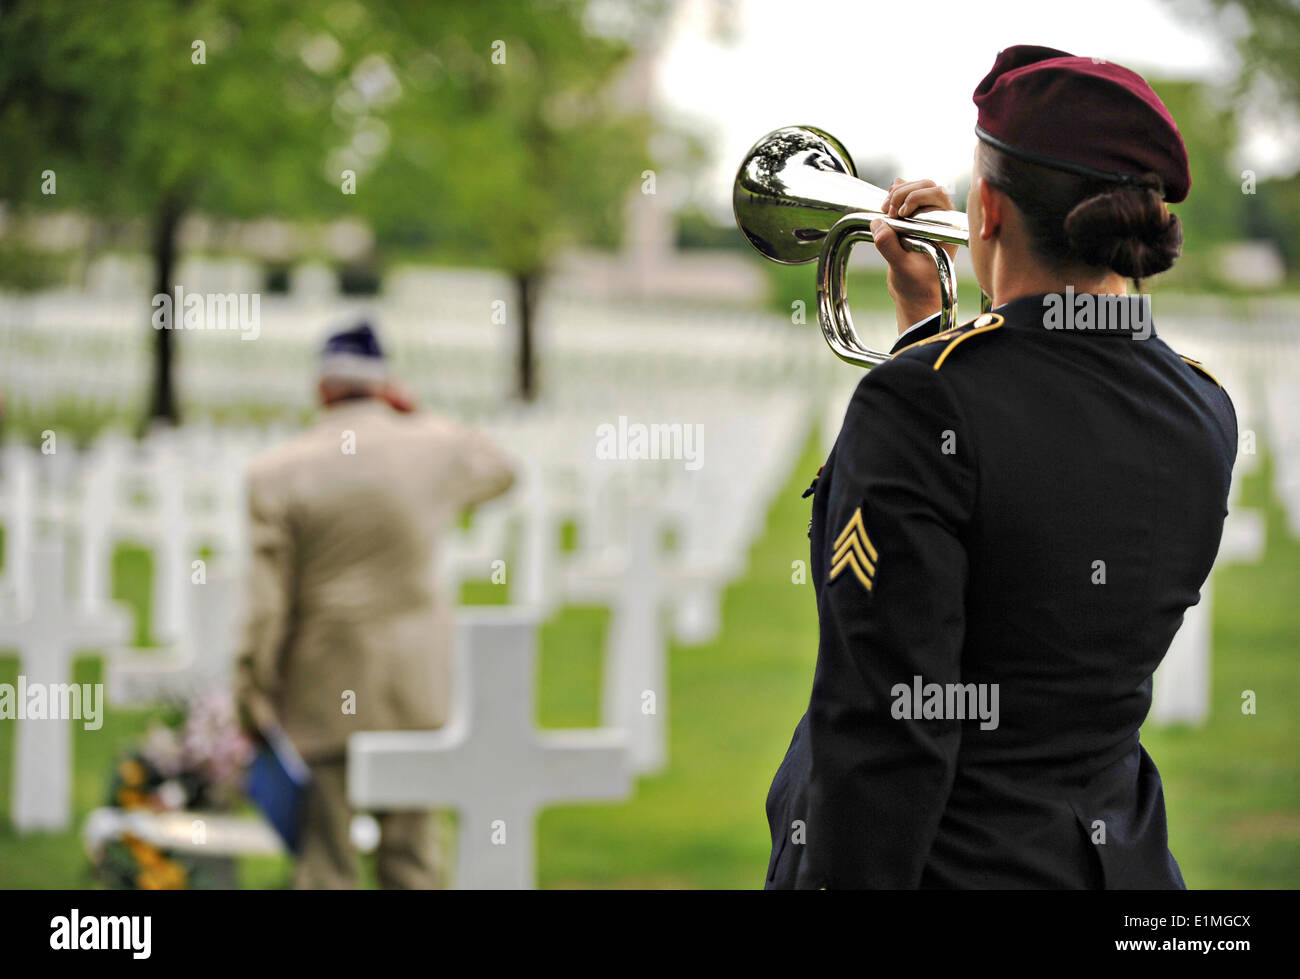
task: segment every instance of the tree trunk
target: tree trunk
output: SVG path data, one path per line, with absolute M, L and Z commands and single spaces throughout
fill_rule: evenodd
M 518 273 L 514 276 L 519 310 L 518 317 L 517 395 L 524 402 L 532 402 L 537 395 L 534 343 L 534 320 L 536 305 L 542 277 L 538 271 Z
M 155 294 L 171 294 L 176 256 L 176 234 L 183 212 L 183 205 L 176 197 L 166 197 L 155 216 L 152 242 Z M 145 425 L 160 420 L 174 424 L 179 422 L 173 375 L 174 361 L 173 329 L 156 329 L 154 333 L 154 368 L 151 404 Z M 172 327 L 182 322 L 182 310 L 173 309 Z

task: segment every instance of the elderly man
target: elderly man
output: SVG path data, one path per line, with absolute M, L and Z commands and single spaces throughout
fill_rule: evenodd
M 513 484 L 513 471 L 503 452 L 484 436 L 431 413 L 415 413 L 389 382 L 384 358 L 371 326 L 363 323 L 329 337 L 321 357 L 318 390 L 323 413 L 317 425 L 255 460 L 248 473 L 250 533 L 253 552 L 247 625 L 237 669 L 236 691 L 245 727 L 263 730 L 277 724 L 302 755 L 313 776 L 306 798 L 294 887 L 307 889 L 355 887 L 357 865 L 349 834 L 351 814 L 345 795 L 345 750 L 348 737 L 358 731 L 437 728 L 446 722 L 449 702 L 452 597 L 440 595 L 430 569 L 441 530 L 459 511 L 504 493 Z M 382 833 L 377 862 L 379 882 L 385 888 L 430 888 L 440 886 L 432 813 L 392 812 L 378 816 Z

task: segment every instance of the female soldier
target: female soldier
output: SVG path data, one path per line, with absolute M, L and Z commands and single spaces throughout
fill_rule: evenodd
M 1169 269 L 1181 248 L 1181 227 L 1165 203 L 1184 200 L 1190 188 L 1186 151 L 1169 112 L 1139 75 L 1115 65 L 1039 46 L 1003 50 L 973 96 L 980 115 L 968 213 L 973 271 L 995 310 L 953 330 L 936 334 L 939 299 L 931 260 L 905 250 L 883 221 L 874 228 L 903 335 L 890 362 L 871 370 L 858 385 L 838 439 L 814 486 L 811 542 L 820 624 L 819 653 L 810 702 L 768 796 L 773 842 L 768 887 L 913 887 L 1178 888 L 1185 885 L 1168 845 L 1161 778 L 1138 738 L 1151 701 L 1152 675 L 1211 568 L 1219 543 L 1238 435 L 1231 402 L 1214 378 L 1156 337 L 1147 297 L 1126 295 L 1126 284 Z M 932 181 L 894 182 L 886 208 L 892 216 L 952 205 Z

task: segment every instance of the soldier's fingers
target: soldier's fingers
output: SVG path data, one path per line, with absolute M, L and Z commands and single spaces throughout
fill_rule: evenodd
M 871 228 L 874 244 L 880 254 L 892 265 L 905 256 L 905 251 L 893 229 L 882 219 L 877 219 L 871 222 Z
M 901 177 L 895 177 L 887 191 L 884 203 L 882 209 L 884 213 L 888 214 L 890 209 L 890 203 L 893 191 L 904 182 Z
M 891 210 L 909 194 L 913 191 L 936 186 L 934 181 L 928 180 L 916 180 L 912 181 L 901 181 L 891 186 L 886 196 L 885 211 L 892 216 L 896 216 L 896 210 Z
M 936 186 L 914 190 L 902 197 L 895 196 L 897 216 L 907 217 L 927 208 L 934 208 L 944 210 L 952 210 L 952 203 L 950 197 L 942 187 Z
M 906 181 L 900 180 L 891 186 L 888 192 L 888 196 L 896 201 L 912 191 L 937 186 L 933 180 L 925 179 Z

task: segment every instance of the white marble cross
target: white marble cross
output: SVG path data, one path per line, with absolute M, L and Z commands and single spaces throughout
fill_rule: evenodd
M 1184 619 L 1154 677 L 1150 719 L 1154 724 L 1183 723 L 1198 725 L 1205 722 L 1210 712 L 1212 629 L 1212 573 L 1202 587 L 1200 603 L 1187 609 Z M 1230 562 L 1256 562 L 1262 558 L 1265 545 L 1264 515 L 1256 510 L 1232 508 L 1225 520 L 1223 534 L 1215 565 L 1216 569 Z
M 88 464 L 78 521 L 82 549 L 81 602 L 93 610 L 109 593 L 113 553 L 118 543 L 127 542 L 148 548 L 152 566 L 152 596 L 150 614 L 150 635 L 155 644 L 170 644 L 184 637 L 187 594 L 199 542 L 200 520 L 185 508 L 185 463 L 178 447 L 180 434 L 161 428 L 137 446 L 111 434 L 100 439 Z
M 545 614 L 553 610 L 557 597 L 554 584 L 559 545 L 559 524 L 554 511 L 544 468 L 540 462 L 530 461 L 524 463 L 523 484 L 518 492 L 521 520 L 517 549 L 517 566 L 510 592 L 512 603 L 536 608 Z
M 19 607 L 24 607 L 30 602 L 32 582 L 30 563 L 31 555 L 31 541 L 36 525 L 36 452 L 29 447 L 17 444 L 5 445 L 0 458 L 0 474 L 4 485 L 3 519 L 5 534 L 4 587 L 0 591 L 0 598 L 7 597 Z
M 165 643 L 181 638 L 185 630 L 184 613 L 190 581 L 192 550 L 183 498 L 184 472 L 173 445 L 160 438 L 154 467 L 150 472 L 155 493 L 154 510 L 149 517 L 155 532 L 150 541 L 153 559 L 152 630 L 154 642 Z
M 486 609 L 459 612 L 452 715 L 446 728 L 427 732 L 362 732 L 349 738 L 347 773 L 349 798 L 355 806 L 377 810 L 447 807 L 460 811 L 456 884 L 461 889 L 527 889 L 535 885 L 534 826 L 536 811 L 559 802 L 627 798 L 632 787 L 624 734 L 604 729 L 538 732 L 534 726 L 537 613 L 534 609 Z
M 243 580 L 233 575 L 211 572 L 205 583 L 188 585 L 185 631 L 181 639 L 167 648 L 116 650 L 105 665 L 109 701 L 118 706 L 136 705 L 186 697 L 211 687 L 229 685 L 233 677 L 242 620 Z
M 444 536 L 437 549 L 436 562 L 436 578 L 439 589 L 455 604 L 458 600 L 462 582 L 488 580 L 493 574 L 493 562 L 505 558 L 508 552 L 508 534 L 511 511 L 500 502 L 493 501 L 474 509 L 472 526 L 466 531 L 452 529 Z
M 88 456 L 80 513 L 80 581 L 79 596 L 84 608 L 91 612 L 100 610 L 111 599 L 113 550 L 112 525 L 117 490 L 125 451 L 123 438 L 114 433 L 102 437 Z
M 602 717 L 604 725 L 627 731 L 631 766 L 638 775 L 661 771 L 667 761 L 667 639 L 663 625 L 664 577 L 659 563 L 662 524 L 651 508 L 631 512 L 625 528 L 626 548 L 610 552 L 592 562 L 566 571 L 565 598 L 572 601 L 608 601 L 611 612 L 605 659 Z
M 21 682 L 29 692 L 39 683 L 46 690 L 69 683 L 69 659 L 76 650 L 110 647 L 125 642 L 131 631 L 131 618 L 124 609 L 111 605 L 93 613 L 77 607 L 67 596 L 64 569 L 64 549 L 61 537 L 38 544 L 31 555 L 32 589 L 27 607 L 9 611 L 0 619 L 0 648 L 19 651 Z M 41 830 L 62 830 L 69 824 L 71 807 L 71 726 L 83 720 L 28 718 L 17 720 L 12 807 L 12 823 L 20 833 Z

